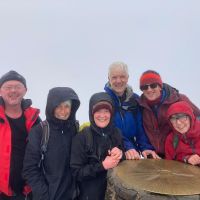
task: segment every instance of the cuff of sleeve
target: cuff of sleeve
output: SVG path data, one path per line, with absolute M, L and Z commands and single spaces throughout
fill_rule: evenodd
M 125 151 L 132 150 L 130 149 L 135 149 L 137 152 L 137 148 L 135 146 L 131 145 L 127 145 L 126 147 L 125 145 Z
M 102 163 L 100 163 L 96 164 L 97 173 L 98 172 L 105 171 L 105 170 Z
M 189 156 L 185 156 L 183 159 L 184 163 L 188 163 Z

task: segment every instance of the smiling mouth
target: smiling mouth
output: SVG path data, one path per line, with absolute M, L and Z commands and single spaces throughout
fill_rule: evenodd
M 151 91 L 147 93 L 149 94 L 147 95 L 154 95 L 155 93 Z
M 107 120 L 105 119 L 98 119 L 99 122 L 105 122 Z
M 19 97 L 15 96 L 10 96 L 9 98 L 12 100 L 15 100 Z
M 184 130 L 184 126 L 183 128 L 180 128 L 178 127 L 179 130 Z

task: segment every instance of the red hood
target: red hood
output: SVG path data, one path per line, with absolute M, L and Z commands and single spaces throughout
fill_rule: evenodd
M 196 137 L 200 135 L 200 123 L 196 118 L 191 107 L 188 103 L 183 101 L 180 101 L 175 103 L 170 106 L 167 112 L 167 116 L 168 120 L 174 131 L 172 132 L 176 131 L 175 130 L 170 122 L 170 116 L 174 115 L 175 114 L 182 113 L 186 114 L 191 117 L 190 118 L 191 126 L 187 134 L 187 137 L 194 138 L 192 137 Z

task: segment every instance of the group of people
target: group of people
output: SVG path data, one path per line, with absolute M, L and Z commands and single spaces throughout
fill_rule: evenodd
M 27 89 L 25 78 L 15 71 L 9 71 L 0 78 L 0 200 L 73 200 L 77 199 L 84 200 L 104 200 L 107 183 L 107 171 L 115 167 L 123 160 L 137 160 L 142 158 L 165 159 L 176 160 L 194 165 L 200 165 L 200 110 L 185 95 L 180 94 L 178 90 L 163 82 L 160 75 L 156 71 L 150 70 L 143 73 L 140 78 L 140 88 L 143 94 L 139 97 L 128 84 L 129 75 L 127 65 L 122 62 L 114 62 L 109 66 L 108 75 L 108 81 L 105 85 L 104 92 L 99 92 L 92 95 L 89 102 L 89 116 L 90 124 L 80 131 L 76 117 L 76 113 L 80 105 L 79 97 L 72 88 L 64 87 L 57 87 L 50 89 L 47 98 L 45 127 L 39 116 L 39 109 L 31 107 L 31 100 L 24 99 Z

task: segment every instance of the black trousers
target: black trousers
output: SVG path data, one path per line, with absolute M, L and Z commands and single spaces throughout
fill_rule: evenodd
M 6 195 L 2 193 L 0 195 L 0 200 L 32 200 L 32 194 L 27 194 L 29 195 L 25 196 L 22 194 L 14 196 L 10 196 L 12 197 Z

